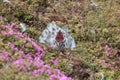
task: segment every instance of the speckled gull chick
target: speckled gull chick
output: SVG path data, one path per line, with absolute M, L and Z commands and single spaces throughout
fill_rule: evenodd
M 54 48 L 55 48 L 60 51 L 64 49 L 65 48 L 70 48 L 72 51 L 76 46 L 74 39 L 68 34 L 68 28 L 61 28 L 54 23 L 56 22 L 53 22 L 48 24 L 46 29 L 42 32 L 42 34 L 39 38 L 39 42 L 44 43 Z

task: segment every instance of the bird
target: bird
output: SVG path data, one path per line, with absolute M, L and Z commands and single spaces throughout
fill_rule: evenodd
M 45 29 L 46 30 L 43 30 L 42 34 L 39 38 L 39 42 L 42 43 L 47 44 L 47 45 L 52 47 L 60 51 L 66 48 L 70 48 L 72 50 L 76 47 L 75 40 L 70 36 L 68 32 L 68 28 L 66 27 L 62 28 L 57 25 L 56 24 L 54 21 L 50 23 L 49 23 Z

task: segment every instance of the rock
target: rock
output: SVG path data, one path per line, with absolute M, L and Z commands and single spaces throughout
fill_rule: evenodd
M 44 43 L 52 47 L 57 49 L 58 50 L 63 50 L 65 48 L 70 48 L 72 51 L 76 46 L 74 39 L 70 36 L 68 32 L 68 28 L 67 27 L 65 28 L 61 28 L 54 23 L 56 22 L 53 22 L 48 24 L 46 29 L 42 32 L 42 34 L 39 38 L 39 42 Z

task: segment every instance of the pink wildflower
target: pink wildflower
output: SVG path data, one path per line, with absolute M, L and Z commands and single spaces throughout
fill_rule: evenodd
M 15 61 L 12 63 L 16 65 L 19 64 L 23 64 L 23 62 L 24 64 L 23 59 L 19 59 Z
M 60 55 L 63 55 L 62 51 L 61 53 L 60 51 Z
M 14 44 L 10 44 L 11 49 L 14 49 L 15 47 L 15 45 Z
M 51 59 L 50 61 L 55 65 L 58 63 L 58 60 L 55 60 Z
M 100 46 L 100 50 L 104 49 L 102 48 L 104 47 Z
M 22 70 L 27 71 L 31 69 L 30 67 L 29 69 L 29 67 L 24 61 L 22 58 L 19 59 L 13 62 L 14 66 L 15 64 L 16 66 L 18 69 L 18 70 Z
M 111 53 L 112 54 L 110 51 L 111 48 L 107 45 L 105 47 L 106 52 L 105 50 L 105 52 L 108 57 Z
M 107 45 L 106 44 L 105 48 L 108 52 L 110 49 L 111 48 Z
M 25 36 L 20 32 L 18 32 L 18 36 L 22 38 Z
M 44 67 L 39 69 L 38 70 L 39 74 L 43 74 L 45 71 Z
M 59 80 L 58 76 L 54 75 L 56 74 L 51 74 L 53 75 L 50 75 L 50 80 Z
M 28 55 L 25 55 L 25 59 L 26 58 L 28 62 L 33 63 L 33 59 L 31 55 L 30 54 L 26 54 Z
M 49 69 L 45 71 L 45 73 L 51 75 L 51 70 Z
M 32 74 L 36 76 L 39 76 L 38 71 L 39 70 L 33 70 Z
M 7 35 L 7 32 L 3 31 L 0 32 L 2 33 L 0 34 Z
M 35 42 L 31 41 L 32 44 L 38 53 L 39 52 L 43 50 L 35 43 Z
M 7 61 L 8 61 L 9 52 L 8 54 L 8 52 L 4 52 L 3 57 L 4 60 Z
M 10 47 L 12 50 L 19 51 L 17 47 L 14 47 L 16 46 L 12 43 L 10 43 Z
M 100 60 L 104 63 L 107 61 L 104 60 Z

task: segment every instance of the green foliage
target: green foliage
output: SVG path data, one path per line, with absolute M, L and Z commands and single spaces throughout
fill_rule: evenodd
M 105 55 L 105 50 L 100 50 L 100 46 L 104 47 L 106 44 L 110 46 L 111 46 L 111 48 L 115 50 L 119 50 L 120 48 L 120 28 L 119 30 L 120 22 L 120 14 L 117 14 L 117 12 L 120 12 L 119 9 L 119 4 L 116 2 L 120 0 L 115 0 L 111 6 L 110 1 L 112 0 L 94 0 L 101 5 L 94 9 L 88 5 L 90 5 L 90 4 L 89 0 L 81 1 L 82 2 L 78 1 L 75 2 L 74 0 L 70 1 L 66 0 L 65 1 L 61 0 L 57 1 L 53 0 L 53 2 L 50 0 L 15 0 L 17 1 L 12 1 L 12 4 L 0 2 L 1 3 L 0 8 L 0 15 L 4 17 L 5 18 L 7 19 L 2 20 L 8 23 L 9 23 L 13 21 L 17 23 L 23 22 L 27 24 L 27 29 L 25 33 L 24 34 L 38 41 L 38 39 L 41 33 L 45 27 L 48 23 L 54 20 L 59 23 L 59 24 L 65 26 L 63 25 L 68 26 L 68 27 L 70 31 L 69 32 L 74 38 L 77 45 L 76 44 L 76 49 L 72 51 L 69 50 L 72 53 L 69 55 L 64 54 L 62 55 L 66 55 L 61 57 L 58 52 L 53 49 L 49 49 L 47 46 L 43 46 L 43 44 L 37 43 L 39 44 L 46 49 L 46 56 L 42 59 L 46 62 L 45 63 L 50 65 L 54 68 L 58 68 L 62 71 L 67 75 L 74 71 L 73 67 L 68 65 L 71 64 L 74 66 L 77 62 L 80 66 L 85 65 L 89 66 L 87 68 L 94 72 L 97 70 L 98 72 L 92 75 L 95 77 L 95 80 L 100 80 L 101 72 L 102 71 L 105 77 L 105 80 L 119 80 L 120 78 L 120 73 L 119 68 L 116 72 L 116 70 L 112 70 L 108 67 L 104 67 L 100 61 L 104 59 L 108 60 L 107 59 Z M 31 45 L 26 43 L 20 39 L 17 39 L 13 36 L 4 36 L 0 34 L 0 38 L 4 39 L 2 40 L 4 41 L 0 41 L 0 48 L 4 49 L 4 51 L 8 51 L 12 53 L 16 53 L 11 50 L 8 50 L 11 48 L 6 44 L 9 42 L 14 42 L 15 45 L 19 50 L 22 45 L 26 46 L 25 47 L 25 52 L 30 53 L 34 53 L 35 51 Z M 10 75 L 9 72 L 12 73 L 11 69 L 7 72 L 6 70 L 5 73 L 7 74 L 6 79 L 2 78 L 0 79 L 7 80 L 11 80 L 9 79 L 16 80 L 27 80 L 28 78 L 27 79 L 28 76 L 27 71 L 25 75 L 26 77 L 22 77 L 20 78 L 19 76 L 15 75 L 17 77 L 13 77 L 14 73 Z M 57 59 L 59 64 L 55 65 L 54 65 L 49 61 L 52 57 L 52 59 Z M 41 79 L 48 80 L 47 75 L 41 75 L 40 77 Z M 119 61 L 114 57 L 112 57 L 116 59 L 111 59 L 111 61 L 115 62 Z M 3 68 L 3 66 L 0 61 L 0 68 Z M 77 79 L 74 77 L 72 78 L 76 80 L 78 79 L 79 80 L 79 77 L 77 75 Z M 78 60 L 78 63 L 76 60 L 70 60 L 74 58 Z M 35 79 L 32 76 L 31 80 Z M 66 51 L 65 49 L 64 53 L 68 51 L 67 49 Z M 79 61 L 81 61 L 85 64 L 83 64 Z M 1 27 L 0 25 L 0 29 L 1 31 Z

